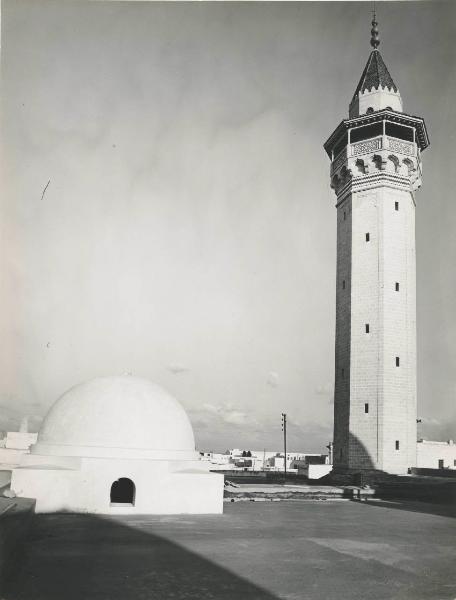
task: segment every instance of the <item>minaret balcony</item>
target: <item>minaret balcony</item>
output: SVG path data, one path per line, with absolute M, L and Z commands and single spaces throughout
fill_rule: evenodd
M 386 135 L 381 135 L 350 143 L 339 152 L 331 164 L 331 186 L 338 195 L 346 188 L 346 184 L 351 181 L 353 185 L 366 177 L 377 176 L 384 173 L 389 177 L 393 176 L 399 185 L 405 185 L 410 186 L 412 190 L 416 190 L 421 184 L 421 178 L 422 172 L 420 150 L 417 143 Z
M 400 168 L 396 165 L 396 173 L 404 171 L 402 167 L 403 163 L 421 174 L 421 152 L 430 144 L 423 119 L 402 113 L 397 112 L 387 108 L 355 118 L 342 121 L 325 143 L 324 147 L 331 161 L 331 180 L 338 176 L 342 170 L 352 172 L 354 176 L 359 174 L 359 170 L 353 169 L 357 161 L 364 161 L 367 167 L 363 174 L 367 174 L 374 167 L 370 164 L 373 159 L 378 170 L 391 170 L 391 166 L 388 161 L 395 163 L 400 163 Z
M 346 167 L 351 158 L 356 158 L 377 153 L 381 156 L 386 153 L 392 153 L 400 156 L 402 160 L 407 157 L 417 157 L 419 151 L 416 143 L 405 141 L 402 139 L 384 135 L 380 135 L 373 138 L 353 143 L 346 146 L 333 160 L 331 166 L 331 177 L 335 174 L 345 165 Z

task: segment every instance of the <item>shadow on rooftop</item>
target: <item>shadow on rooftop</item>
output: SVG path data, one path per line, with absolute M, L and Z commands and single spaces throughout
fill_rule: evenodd
M 365 502 L 359 503 L 364 506 L 369 507 L 376 507 L 400 510 L 410 512 L 414 512 L 439 516 L 456 518 L 456 505 L 449 503 L 440 503 L 425 501 L 414 500 L 392 499 L 385 500 L 378 498 L 372 498 Z
M 160 536 L 126 525 L 115 519 L 86 515 L 61 513 L 50 515 L 36 515 L 19 561 L 6 582 L 4 597 L 10 600 L 110 600 L 117 598 L 124 600 L 235 600 L 277 600 L 276 596 L 215 564 Z

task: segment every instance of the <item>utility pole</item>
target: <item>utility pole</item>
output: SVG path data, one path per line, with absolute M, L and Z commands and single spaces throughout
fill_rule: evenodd
M 282 429 L 284 436 L 284 475 L 286 481 L 287 471 L 287 446 L 286 433 L 287 417 L 286 413 L 282 413 Z
M 329 443 L 326 447 L 328 450 L 328 461 L 331 466 L 333 463 L 333 442 L 329 442 Z

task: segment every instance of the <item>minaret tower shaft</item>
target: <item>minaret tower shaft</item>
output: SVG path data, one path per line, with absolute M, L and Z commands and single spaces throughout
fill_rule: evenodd
M 323 146 L 331 160 L 331 186 L 337 195 L 337 266 L 334 427 L 333 463 L 335 472 L 375 470 L 401 474 L 416 465 L 416 280 L 415 253 L 415 193 L 421 184 L 421 153 L 429 144 L 424 119 L 405 114 L 400 93 L 387 68 L 378 49 L 380 41 L 374 12 L 371 34 L 372 50 L 349 107 L 349 119 L 342 121 Z

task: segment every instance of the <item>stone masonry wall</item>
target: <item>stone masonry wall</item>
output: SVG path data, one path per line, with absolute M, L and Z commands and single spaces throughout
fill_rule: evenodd
M 336 330 L 335 353 L 335 387 L 334 410 L 334 422 L 335 426 L 333 458 L 334 465 L 344 468 L 348 467 L 349 422 L 350 402 L 350 345 L 351 281 L 351 254 L 352 216 L 351 197 L 349 196 L 337 208 L 337 265 L 336 288 Z
M 378 185 L 366 190 L 353 192 L 351 198 L 351 253 L 347 252 L 341 244 L 338 266 L 345 275 L 348 269 L 348 255 L 351 262 L 351 281 L 347 282 L 351 291 L 350 312 L 350 350 L 345 349 L 346 339 L 335 340 L 341 358 L 343 350 L 350 360 L 349 405 L 349 468 L 379 469 L 392 473 L 406 473 L 408 468 L 416 466 L 416 344 L 414 203 L 411 192 L 386 185 Z M 344 396 L 344 402 L 335 408 L 335 415 L 346 410 L 347 401 Z M 346 300 L 337 310 L 341 320 L 348 305 Z M 338 322 L 339 338 L 348 327 Z M 400 365 L 396 367 L 396 356 Z
M 382 375 L 383 313 L 382 297 L 379 291 L 383 285 L 383 228 L 381 202 L 377 189 L 353 193 L 352 261 L 351 344 L 350 419 L 350 466 L 356 468 L 381 468 L 382 436 L 382 422 L 379 416 L 382 410 Z
M 381 192 L 384 229 L 384 285 L 382 291 L 384 310 L 383 335 L 384 339 L 383 350 L 383 424 L 384 428 L 382 461 L 384 470 L 393 473 L 407 473 L 407 468 L 416 466 L 416 291 L 415 230 L 415 207 L 412 195 L 409 191 L 384 188 Z M 399 283 L 399 292 L 395 288 L 395 282 Z M 399 357 L 399 366 L 396 366 L 396 357 Z M 395 448 L 399 441 L 399 449 Z

